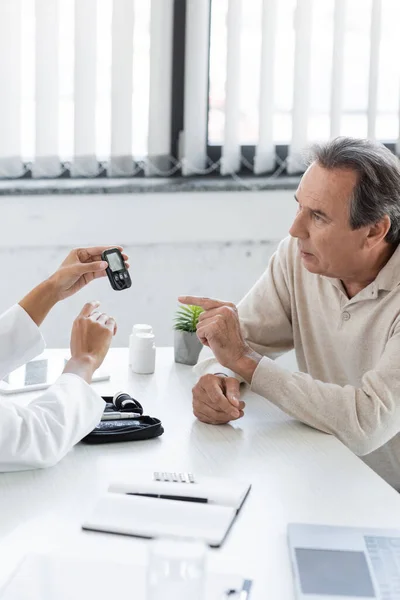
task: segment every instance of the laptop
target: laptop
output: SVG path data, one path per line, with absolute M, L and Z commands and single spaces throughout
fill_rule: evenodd
M 288 529 L 288 540 L 294 577 L 294 583 L 297 600 L 400 600 L 400 530 L 355 528 L 304 524 L 289 524 Z

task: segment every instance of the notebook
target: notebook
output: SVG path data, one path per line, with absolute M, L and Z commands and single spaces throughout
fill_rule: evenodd
M 151 538 L 159 536 L 201 539 L 214 548 L 222 544 L 251 488 L 251 484 L 227 479 L 211 478 L 203 478 L 191 484 L 165 481 L 154 481 L 149 478 L 126 481 L 116 481 L 111 483 L 108 492 L 99 499 L 92 512 L 83 523 L 83 529 Z

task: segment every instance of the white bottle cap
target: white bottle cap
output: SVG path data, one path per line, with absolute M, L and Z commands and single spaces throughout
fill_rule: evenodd
M 152 333 L 152 326 L 151 326 L 147 324 L 135 324 L 132 329 L 132 333 L 136 334 L 141 333 Z
M 142 344 L 147 344 L 153 341 L 155 338 L 154 334 L 150 332 L 141 332 L 136 334 L 136 337 L 138 341 L 144 343 Z

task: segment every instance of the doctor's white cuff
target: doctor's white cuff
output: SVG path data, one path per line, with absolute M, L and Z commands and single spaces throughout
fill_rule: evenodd
M 45 349 L 45 342 L 37 326 L 31 318 L 21 306 L 17 304 L 0 316 L 0 378 L 22 365 L 31 360 Z

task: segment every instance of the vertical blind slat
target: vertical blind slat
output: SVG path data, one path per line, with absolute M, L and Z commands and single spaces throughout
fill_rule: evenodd
M 182 172 L 184 176 L 199 173 L 207 167 L 207 135 L 208 79 L 208 60 L 210 13 L 210 0 L 204 0 L 200 2 L 196 0 L 188 0 L 186 10 L 185 73 L 184 96 L 184 122 L 183 159 Z
M 262 39 L 261 58 L 260 81 L 259 112 L 259 137 L 256 149 L 254 163 L 254 172 L 257 174 L 270 171 L 274 168 L 275 162 L 275 146 L 273 136 L 274 96 L 274 75 L 276 32 L 276 18 L 277 0 L 263 0 L 262 25 Z
M 330 136 L 334 138 L 340 135 L 343 92 L 344 66 L 345 27 L 346 19 L 346 4 L 347 0 L 335 0 L 334 15 L 334 28 L 333 41 L 332 64 L 331 91 L 330 114 Z
M 151 0 L 150 37 L 150 78 L 149 101 L 148 146 L 148 155 L 145 167 L 146 176 L 158 175 L 168 172 L 170 168 L 169 158 L 171 143 L 171 119 L 172 67 L 173 13 L 173 3 L 162 0 Z
M 396 155 L 400 157 L 400 84 L 399 86 L 399 90 L 398 109 L 398 136 L 396 144 Z
M 21 123 L 20 119 L 21 99 L 21 0 L 1 0 L 0 5 L 0 128 L 0 177 L 20 177 L 24 172 L 21 154 Z
M 371 17 L 370 40 L 370 54 L 369 73 L 368 96 L 368 109 L 367 114 L 368 118 L 367 137 L 374 140 L 376 136 L 376 124 L 378 100 L 379 66 L 380 47 L 381 37 L 381 15 L 382 9 L 381 0 L 373 0 L 372 4 Z
M 224 136 L 221 160 L 221 174 L 225 175 L 234 173 L 240 169 L 241 153 L 239 133 L 240 107 L 240 74 L 241 52 L 241 24 L 242 0 L 229 0 L 228 6 L 227 25 L 227 48 L 226 83 L 225 118 Z
M 72 176 L 79 177 L 94 177 L 98 172 L 98 162 L 96 156 L 96 89 L 97 43 L 97 0 L 75 0 L 75 28 L 74 85 L 74 156 L 71 171 Z
M 38 178 L 47 177 L 57 177 L 61 172 L 61 165 L 59 157 L 59 136 L 58 132 L 59 122 L 59 15 L 58 0 L 36 0 L 35 7 L 36 26 L 35 31 L 35 56 L 36 60 L 35 93 L 35 159 L 32 170 L 33 176 Z
M 133 0 L 113 0 L 112 27 L 111 98 L 111 154 L 108 171 L 108 176 L 128 176 L 133 174 L 134 168 L 132 153 L 132 103 L 133 81 L 133 41 L 134 7 Z
M 304 162 L 302 156 L 302 152 L 308 141 L 309 94 L 310 80 L 311 43 L 312 27 L 312 16 L 313 0 L 298 0 L 297 3 L 295 17 L 295 34 L 296 40 L 295 44 L 294 73 L 293 107 L 292 112 L 292 136 L 289 150 L 287 170 L 290 174 L 302 171 L 304 167 Z

